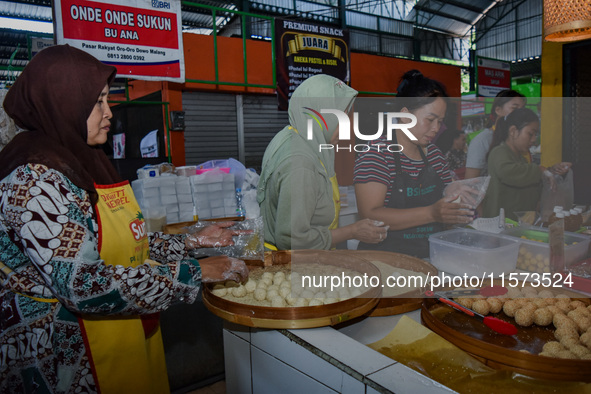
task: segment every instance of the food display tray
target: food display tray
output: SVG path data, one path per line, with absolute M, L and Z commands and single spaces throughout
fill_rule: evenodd
M 591 382 L 591 360 L 553 358 L 537 355 L 547 341 L 554 341 L 553 326 L 543 327 L 534 325 L 527 327 L 516 326 L 519 332 L 514 336 L 508 336 L 495 333 L 478 320 L 471 317 L 433 299 L 424 299 L 421 311 L 422 323 L 427 327 L 450 342 L 492 368 L 509 370 L 536 378 L 569 381 Z M 514 320 L 501 312 L 493 316 L 515 324 Z M 589 299 L 580 299 L 588 303 Z M 527 353 L 519 350 L 527 350 Z
M 203 288 L 203 301 L 206 307 L 214 314 L 230 322 L 250 327 L 284 329 L 310 328 L 335 325 L 366 314 L 377 305 L 381 294 L 381 287 L 372 287 L 357 297 L 325 305 L 298 307 L 270 307 L 245 304 L 232 301 L 217 296 L 212 293 L 213 286 L 209 284 Z M 304 259 L 309 262 L 330 265 L 353 270 L 371 275 L 379 276 L 379 271 L 375 266 L 362 258 L 349 253 L 337 251 L 309 250 L 299 250 L 295 252 L 276 252 L 266 253 L 264 262 L 248 262 L 251 269 L 258 267 L 268 267 L 276 265 L 291 265 L 292 258 L 297 254 L 298 262 Z

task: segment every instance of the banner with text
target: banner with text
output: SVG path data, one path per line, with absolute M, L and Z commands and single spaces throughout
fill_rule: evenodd
M 494 97 L 501 91 L 507 89 L 511 89 L 511 82 L 510 63 L 508 62 L 480 57 L 477 58 L 477 76 L 478 96 L 487 97 Z
M 326 26 L 280 19 L 275 19 L 277 92 L 279 108 L 286 110 L 288 106 L 288 101 L 295 89 L 307 78 L 319 74 L 327 74 L 340 79 L 350 85 L 350 68 L 349 35 L 347 30 Z
M 177 82 L 184 82 L 185 75 L 182 39 L 181 12 L 181 2 L 172 0 L 167 1 L 153 0 L 120 0 L 115 4 L 111 1 L 55 0 L 55 30 L 58 44 L 68 44 L 91 54 L 103 62 L 116 67 L 118 76 L 147 80 L 165 80 Z

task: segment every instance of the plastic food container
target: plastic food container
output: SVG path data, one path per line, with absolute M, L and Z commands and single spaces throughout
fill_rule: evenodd
M 547 229 L 537 228 L 517 227 L 502 231 L 503 235 L 514 237 L 521 242 L 518 261 L 517 268 L 534 272 L 550 272 L 550 267 L 549 263 L 550 255 L 550 250 L 548 242 L 549 235 Z M 572 265 L 586 258 L 587 256 L 591 239 L 589 236 L 568 232 L 564 232 L 565 242 L 564 253 L 566 266 Z
M 519 248 L 519 240 L 511 237 L 468 229 L 454 229 L 433 234 L 429 237 L 430 251 L 430 263 L 439 270 L 451 274 L 483 277 L 492 274 L 496 276 L 513 271 L 516 267 Z

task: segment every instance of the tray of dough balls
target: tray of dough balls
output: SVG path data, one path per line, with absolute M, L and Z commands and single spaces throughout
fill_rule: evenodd
M 373 264 L 379 269 L 383 286 L 381 298 L 375 308 L 366 315 L 371 316 L 389 316 L 409 312 L 420 308 L 422 304 L 424 289 L 419 286 L 426 283 L 428 276 L 432 277 L 438 274 L 437 269 L 429 263 L 421 259 L 411 256 L 398 253 L 383 251 L 362 250 L 348 251 L 354 255 L 360 256 Z
M 487 327 L 479 320 L 469 316 L 433 299 L 424 299 L 421 315 L 424 325 L 493 368 L 506 369 L 537 378 L 557 380 L 591 382 L 591 302 L 585 295 L 556 288 L 537 288 L 526 286 L 524 287 L 508 287 L 508 293 L 502 296 L 485 298 L 481 296 L 454 298 L 457 302 L 485 316 L 492 316 L 514 324 L 517 328 L 517 334 L 512 336 L 498 334 Z
M 381 292 L 381 286 L 372 286 L 366 278 L 379 277 L 379 271 L 373 264 L 359 257 L 343 251 L 305 250 L 290 251 L 280 251 L 265 254 L 265 263 L 256 265 L 252 261 L 248 262 L 249 272 L 248 280 L 240 284 L 231 281 L 204 286 L 203 295 L 204 305 L 214 314 L 228 321 L 250 327 L 269 328 L 308 328 L 334 325 L 365 314 L 378 303 Z

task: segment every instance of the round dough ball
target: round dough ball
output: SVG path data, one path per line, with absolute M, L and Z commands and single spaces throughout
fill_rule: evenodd
M 262 289 L 266 290 L 268 287 L 267 283 L 265 281 L 261 280 L 260 279 L 257 283 L 257 289 Z
M 262 279 L 261 277 L 261 282 L 262 282 L 268 287 L 272 285 L 273 283 L 273 279 L 268 277 L 263 277 Z M 272 275 L 269 273 L 268 273 L 268 274 Z
M 510 317 L 514 317 L 516 312 L 520 307 L 515 300 L 508 300 L 503 306 L 503 311 L 506 315 Z
M 220 283 L 216 284 L 215 284 L 212 290 L 212 293 L 217 296 L 219 297 L 223 297 L 227 295 L 228 291 L 224 284 L 218 284 Z
M 280 288 L 291 288 L 292 286 L 291 287 L 291 282 L 287 280 L 286 280 L 282 282 L 281 281 Z
M 562 342 L 563 339 L 570 337 L 577 338 L 575 339 L 579 340 L 578 334 L 576 330 L 569 328 L 557 328 L 554 333 L 555 338 Z
M 509 287 L 508 290 L 509 291 L 505 294 L 510 298 L 517 298 L 521 297 L 522 293 L 520 289 L 516 287 Z
M 272 281 L 274 276 L 274 274 L 270 272 L 264 272 L 261 278 L 262 280 L 267 279 Z
M 269 287 L 268 285 L 267 291 L 273 290 L 277 291 L 279 290 L 279 286 L 275 285 L 270 285 Z
M 267 289 L 266 298 L 268 301 L 272 301 L 272 299 L 278 296 L 279 296 L 279 294 L 278 290 L 272 289 L 268 290 Z
M 548 297 L 543 300 L 549 305 L 555 305 L 558 300 L 559 299 L 557 299 L 553 297 Z
M 248 279 L 248 280 L 244 286 L 247 289 L 245 290 L 249 293 L 253 293 L 256 289 L 257 287 L 257 283 L 256 281 L 252 279 Z
M 560 293 L 555 296 L 555 298 L 568 300 L 570 303 L 570 297 L 565 294 Z
M 591 352 L 590 354 L 586 354 L 581 357 L 581 359 L 586 360 L 591 360 Z
M 260 301 L 262 301 L 266 299 L 266 296 L 267 292 L 265 289 L 261 288 L 257 288 L 254 292 L 253 295 L 255 300 Z
M 326 298 L 323 300 L 325 305 L 335 303 L 341 301 L 337 298 Z
M 240 286 L 232 288 L 232 294 L 234 297 L 241 298 L 246 296 L 247 292 L 246 287 L 242 285 L 240 285 Z
M 552 316 L 559 314 L 564 315 L 564 313 L 561 309 L 554 305 L 551 305 L 546 308 L 554 315 Z
M 289 294 L 290 296 L 291 290 L 291 289 L 286 287 L 281 287 L 279 290 L 279 295 L 284 298 L 287 298 Z
M 294 306 L 297 307 L 303 307 L 308 306 L 309 303 L 307 299 L 305 298 L 297 298 L 295 303 Z
M 571 329 L 575 331 L 578 331 L 578 327 L 575 322 L 565 315 L 561 314 L 555 314 L 553 318 L 553 322 L 554 326 L 558 329 L 561 328 L 567 328 Z
M 300 295 L 303 298 L 310 299 L 314 298 L 314 292 L 308 289 L 302 291 Z
M 280 286 L 285 280 L 285 274 L 282 272 L 277 272 L 274 277 L 273 280 L 273 284 L 277 286 Z
M 556 302 L 555 305 L 556 306 L 564 312 L 565 314 L 571 311 L 570 302 L 567 300 L 560 300 Z
M 309 306 L 317 306 L 324 305 L 324 304 L 323 300 L 318 299 L 314 298 L 309 302 Z
M 584 355 L 591 354 L 591 350 L 590 350 L 585 346 L 579 344 L 569 348 L 569 350 L 579 358 L 582 358 Z
M 565 350 L 565 347 L 559 342 L 555 341 L 551 341 L 546 343 L 545 343 L 543 347 L 543 352 L 553 355 L 559 352 L 560 351 Z
M 534 320 L 534 314 L 532 310 L 531 309 L 523 308 L 519 308 L 515 313 L 514 319 L 515 319 L 516 324 L 526 327 L 532 325 Z
M 538 296 L 538 291 L 535 289 L 531 287 L 526 287 L 526 288 L 522 290 L 524 297 L 529 298 L 537 298 Z
M 535 299 L 533 302 L 533 303 L 536 307 L 537 308 L 542 308 L 548 306 L 548 304 L 542 299 Z
M 573 319 L 573 320 L 578 327 L 579 328 L 579 332 L 583 333 L 590 329 L 591 327 L 591 319 L 585 316 L 580 316 L 580 315 Z
M 577 359 L 577 358 L 571 351 L 567 350 L 562 350 L 556 354 L 556 357 L 566 359 Z
M 490 313 L 491 313 L 495 314 L 500 312 L 501 311 L 503 307 L 503 301 L 497 298 L 489 298 L 487 301 L 489 305 L 490 309 Z
M 478 300 L 474 302 L 473 301 L 472 307 L 471 309 L 480 314 L 485 316 L 489 314 L 490 310 L 490 306 L 488 302 L 485 300 Z
M 284 298 L 278 295 L 269 300 L 271 301 L 271 306 L 274 307 L 285 307 L 286 305 Z
M 553 298 L 554 296 L 553 292 L 547 289 L 546 289 L 539 291 L 538 296 L 541 298 Z
M 317 291 L 312 298 L 323 300 L 324 299 L 327 297 L 326 293 L 321 291 Z
M 577 336 L 567 336 L 562 338 L 560 342 L 565 348 L 570 350 L 572 348 L 581 344 Z
M 574 310 L 580 307 L 585 308 L 586 306 L 586 304 L 581 301 L 577 300 L 573 300 L 575 301 L 571 301 L 570 304 L 571 309 Z
M 587 332 L 583 334 L 582 334 L 579 339 L 581 343 L 588 347 L 590 350 L 591 348 L 591 332 Z
M 589 310 L 585 307 L 578 307 L 573 311 L 581 315 L 586 317 L 591 318 L 591 310 Z
M 543 308 L 541 308 L 537 309 L 534 313 L 534 323 L 539 326 L 546 326 L 551 324 L 553 320 L 553 315 L 547 307 Z
M 529 304 L 529 300 L 525 298 L 519 298 L 514 300 L 519 307 L 520 308 L 528 304 Z
M 455 299 L 454 299 L 457 303 L 467 308 L 472 309 L 472 306 L 475 301 L 474 298 L 466 297 L 459 297 Z
M 338 292 L 338 298 L 342 300 L 348 299 L 351 298 L 351 294 L 350 294 L 349 290 L 345 289 L 340 289 Z

